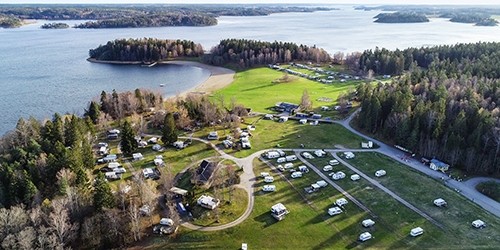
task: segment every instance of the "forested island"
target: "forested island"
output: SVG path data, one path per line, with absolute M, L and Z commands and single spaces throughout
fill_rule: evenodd
M 55 23 L 47 23 L 42 25 L 41 28 L 44 29 L 64 29 L 69 28 L 69 25 L 65 23 L 57 23 L 53 22 Z
M 55 20 L 93 20 L 81 24 L 75 25 L 75 28 L 124 28 L 147 27 L 184 26 L 209 26 L 217 24 L 217 17 L 222 15 L 231 16 L 252 16 L 267 15 L 275 13 L 294 12 L 308 12 L 333 10 L 333 8 L 317 7 L 284 6 L 266 5 L 163 5 L 159 4 L 145 5 L 42 5 L 38 6 L 30 5 L 0 5 L 0 15 L 8 16 L 11 24 L 13 20 L 32 19 Z M 5 27 L 18 27 L 22 25 L 18 22 L 18 25 L 6 24 Z
M 101 45 L 94 49 L 89 49 L 89 55 L 90 59 L 101 61 L 120 62 L 155 62 L 182 57 L 198 57 L 203 55 L 203 48 L 200 44 L 196 44 L 192 41 L 184 40 L 166 40 L 151 38 L 145 38 L 141 39 L 119 39 L 107 42 L 105 45 Z
M 498 104 L 500 100 L 500 43 L 477 43 L 475 44 L 460 44 L 453 46 L 441 46 L 425 48 L 413 48 L 391 51 L 385 49 L 367 50 L 360 56 L 360 67 L 365 71 L 373 71 L 379 74 L 403 74 L 398 78 L 389 83 L 376 85 L 366 84 L 358 87 L 358 94 L 362 101 L 362 110 L 357 121 L 358 127 L 426 157 L 437 157 L 448 162 L 454 166 L 475 174 L 500 174 L 500 108 Z
M 9 15 L 0 14 L 0 27 L 3 28 L 14 28 L 22 26 L 23 23 L 21 19 L 13 16 Z
M 331 61 L 330 55 L 324 49 L 302 45 L 298 45 L 294 43 L 284 42 L 266 42 L 254 40 L 240 39 L 226 39 L 221 41 L 218 45 L 211 49 L 210 53 L 204 54 L 202 46 L 191 41 L 183 40 L 163 40 L 151 38 L 145 38 L 143 39 L 124 39 L 111 41 L 94 49 L 89 50 L 89 56 L 91 60 L 114 62 L 143 62 L 148 63 L 159 62 L 180 57 L 202 57 L 202 61 L 207 64 L 218 65 L 232 64 L 241 68 L 246 68 L 270 64 L 291 62 L 296 60 L 303 61 L 312 61 L 318 63 L 323 63 Z
M 429 20 L 424 14 L 413 12 L 396 12 L 394 13 L 381 13 L 374 17 L 377 19 L 373 22 L 382 23 L 414 23 L 429 22 Z
M 404 20 L 414 20 L 418 23 L 418 20 L 424 20 L 428 17 L 437 17 L 448 18 L 451 22 L 466 23 L 474 23 L 478 26 L 494 26 L 498 25 L 498 21 L 491 17 L 493 15 L 500 15 L 500 8 L 491 7 L 465 6 L 425 6 L 391 5 L 387 5 L 383 6 L 377 6 L 373 7 L 369 6 L 358 6 L 354 8 L 357 10 L 372 11 L 377 10 L 388 11 L 392 11 L 396 13 L 415 13 L 416 17 L 411 15 L 398 17 L 398 15 L 385 17 L 387 21 L 385 22 L 404 22 Z M 375 17 L 381 16 L 385 15 L 387 13 L 382 13 Z M 376 20 L 376 22 L 384 22 L 380 21 Z

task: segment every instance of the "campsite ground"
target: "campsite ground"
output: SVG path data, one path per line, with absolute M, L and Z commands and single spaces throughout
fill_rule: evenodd
M 342 248 L 454 248 L 467 249 L 479 247 L 484 248 L 493 248 L 500 244 L 500 220 L 441 183 L 408 167 L 376 153 L 356 153 L 356 158 L 348 161 L 353 165 L 371 177 L 375 171 L 382 168 L 387 171 L 387 175 L 376 180 L 444 225 L 444 229 L 440 229 L 403 205 L 364 179 L 354 182 L 348 178 L 353 172 L 344 166 L 335 166 L 336 171 L 342 170 L 347 174 L 346 178 L 335 182 L 366 206 L 377 216 L 373 219 L 376 223 L 373 228 L 365 229 L 361 226 L 361 221 L 371 216 L 350 202 L 346 207 L 346 211 L 334 217 L 327 215 L 327 209 L 342 195 L 330 185 L 311 195 L 305 193 L 303 188 L 321 179 L 318 175 L 311 171 L 302 178 L 287 181 L 259 160 L 254 159 L 254 172 L 258 176 L 260 172 L 271 172 L 275 179 L 273 184 L 277 186 L 277 191 L 270 193 L 264 193 L 260 190 L 264 182 L 258 177 L 255 187 L 255 203 L 250 217 L 237 226 L 220 231 L 204 232 L 180 228 L 179 232 L 172 237 L 149 237 L 141 246 L 145 248 L 197 249 L 201 248 L 222 249 L 232 248 L 237 250 L 244 241 L 252 249 L 279 249 L 288 246 L 305 249 Z M 268 112 L 267 108 L 280 101 L 299 103 L 304 87 L 308 89 L 312 100 L 329 94 L 332 98 L 352 87 L 354 83 L 326 85 L 298 78 L 294 82 L 273 84 L 272 80 L 282 77 L 282 73 L 266 68 L 260 68 L 237 73 L 235 83 L 214 94 L 213 98 L 222 97 L 236 96 L 237 102 L 260 112 Z M 359 148 L 361 138 L 349 132 L 339 125 L 325 124 L 319 126 L 299 125 L 295 120 L 282 123 L 256 118 L 246 118 L 245 123 L 255 125 L 257 129 L 251 133 L 252 150 L 228 151 L 238 157 L 244 157 L 261 149 L 276 147 L 278 144 L 284 148 L 300 148 L 301 143 L 307 148 Z M 291 211 L 283 221 L 277 222 L 270 214 L 270 207 L 280 201 Z M 408 235 L 410 230 L 418 225 L 426 230 L 422 236 L 414 238 Z M 487 228 L 478 230 L 473 229 L 470 223 L 476 219 L 481 219 L 487 223 Z M 364 243 L 355 240 L 364 231 L 371 232 L 375 238 Z M 211 155 L 205 151 L 216 153 L 207 147 L 199 146 L 191 156 L 201 159 L 198 154 Z M 448 201 L 448 208 L 436 208 L 431 201 L 440 197 Z M 207 128 L 196 133 L 194 137 L 205 137 L 211 131 L 218 128 Z M 324 158 L 310 161 L 321 169 L 327 162 Z M 228 131 L 219 130 L 219 136 L 228 135 Z M 179 151 L 178 159 L 183 160 L 183 151 Z M 314 102 L 316 108 L 325 104 Z M 289 178 L 290 172 L 284 175 Z M 220 143 L 221 139 L 212 143 Z M 181 184 L 187 180 L 181 179 Z

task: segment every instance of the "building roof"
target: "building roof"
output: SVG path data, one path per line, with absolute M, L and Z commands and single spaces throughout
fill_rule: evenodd
M 215 162 L 210 162 L 206 160 L 203 160 L 200 165 L 197 171 L 198 177 L 198 181 L 203 183 L 207 183 L 210 179 L 217 165 Z
M 448 167 L 449 165 L 434 158 L 433 160 L 432 158 L 430 162 L 438 167 Z

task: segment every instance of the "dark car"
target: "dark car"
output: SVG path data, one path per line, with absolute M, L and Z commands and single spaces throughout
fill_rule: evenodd
M 99 171 L 104 172 L 111 172 L 114 170 L 108 167 L 103 167 L 99 169 L 101 170 Z

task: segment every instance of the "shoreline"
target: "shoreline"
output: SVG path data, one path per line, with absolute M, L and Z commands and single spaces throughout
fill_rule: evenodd
M 173 96 L 168 97 L 165 99 L 178 98 L 185 98 L 189 93 L 198 94 L 209 94 L 215 91 L 223 88 L 231 84 L 234 80 L 235 71 L 230 69 L 201 63 L 193 61 L 177 61 L 163 61 L 156 63 L 161 65 L 170 64 L 174 65 L 196 67 L 207 70 L 211 73 L 208 78 L 197 85 L 189 89 L 183 91 Z M 122 65 L 144 65 L 144 63 L 140 61 L 129 62 L 109 61 L 102 61 L 94 59 L 88 58 L 87 61 L 95 63 L 111 64 Z

